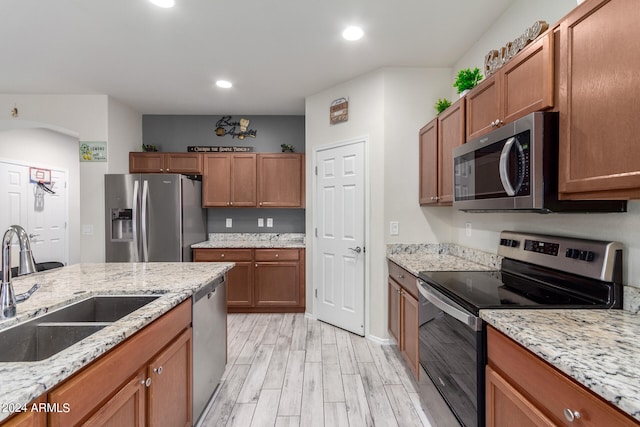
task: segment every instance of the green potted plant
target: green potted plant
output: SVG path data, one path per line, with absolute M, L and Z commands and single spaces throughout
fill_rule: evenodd
M 457 75 L 456 79 L 453 86 L 457 88 L 457 92 L 462 96 L 467 92 L 463 92 L 471 89 L 477 85 L 483 77 L 481 73 L 479 68 L 475 67 L 472 71 L 470 68 L 460 70 Z
M 438 114 L 438 115 L 444 111 L 451 105 L 451 101 L 445 98 L 439 98 L 436 102 L 434 106 Z

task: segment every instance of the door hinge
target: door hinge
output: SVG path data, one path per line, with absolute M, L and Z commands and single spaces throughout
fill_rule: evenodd
M 318 295 L 318 291 L 316 287 L 315 292 L 315 297 L 317 300 Z

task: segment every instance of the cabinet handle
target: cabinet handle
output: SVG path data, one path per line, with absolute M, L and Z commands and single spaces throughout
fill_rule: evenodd
M 405 276 L 403 274 L 399 274 L 397 277 L 400 279 L 404 279 Z
M 233 202 L 230 202 L 231 207 L 233 204 Z
M 154 372 L 155 372 L 159 375 L 161 375 L 163 371 L 163 367 L 161 366 L 157 367 L 159 368 L 154 368 Z
M 151 383 L 151 378 L 147 378 L 146 380 L 141 381 L 141 384 L 146 386 L 147 388 L 150 387 Z
M 225 254 L 223 253 L 219 256 L 222 258 L 226 257 L 225 256 Z
M 166 172 L 169 172 L 171 170 L 168 168 L 167 167 Z
M 279 256 L 278 252 L 277 254 L 276 252 L 275 257 L 278 258 Z
M 255 267 L 258 267 L 258 264 L 256 262 Z
M 491 127 L 496 127 L 497 125 L 496 121 L 492 121 L 491 123 Z
M 264 204 L 261 202 L 260 201 L 259 206 L 262 206 Z
M 571 409 L 567 408 L 565 408 L 563 412 L 565 417 L 568 422 L 572 422 L 577 419 L 581 419 L 581 415 L 580 412 L 576 411 L 572 411 Z

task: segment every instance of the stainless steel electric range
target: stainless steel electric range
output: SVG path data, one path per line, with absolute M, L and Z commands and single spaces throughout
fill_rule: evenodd
M 484 370 L 486 359 L 486 327 L 479 315 L 481 309 L 539 309 L 554 308 L 573 309 L 622 308 L 622 247 L 621 243 L 502 231 L 497 253 L 503 257 L 501 270 L 495 271 L 451 271 L 423 272 L 419 273 L 420 309 L 419 321 L 420 363 L 423 371 L 421 382 L 430 380 L 436 387 L 460 423 L 465 426 L 483 426 L 485 421 Z

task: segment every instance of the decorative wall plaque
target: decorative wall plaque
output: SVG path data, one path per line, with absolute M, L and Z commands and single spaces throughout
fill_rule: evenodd
M 253 152 L 255 147 L 229 146 L 187 146 L 187 152 Z
M 340 98 L 335 100 L 331 103 L 330 112 L 330 124 L 333 125 L 339 123 L 348 121 L 348 102 L 346 98 Z
M 232 116 L 224 116 L 216 122 L 215 134 L 220 137 L 231 134 L 232 138 L 237 138 L 241 140 L 247 137 L 255 138 L 257 134 L 257 130 L 252 129 L 248 129 L 250 121 L 248 119 L 242 118 L 238 121 L 232 121 Z
M 487 77 L 494 73 L 510 60 L 514 56 L 527 45 L 533 41 L 548 29 L 549 25 L 544 21 L 537 21 L 521 35 L 513 41 L 509 42 L 499 50 L 492 50 L 485 56 L 484 67 L 484 75 Z

